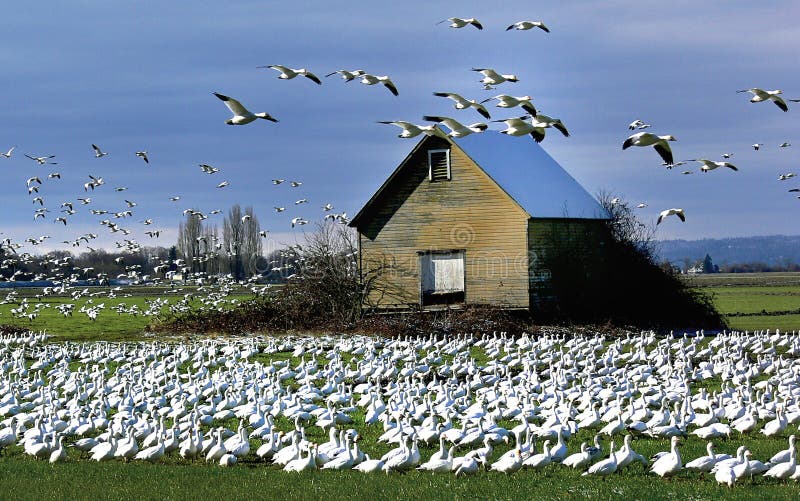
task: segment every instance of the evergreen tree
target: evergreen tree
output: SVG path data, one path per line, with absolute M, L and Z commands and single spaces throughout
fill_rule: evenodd
M 715 272 L 715 267 L 713 263 L 712 259 L 709 254 L 706 254 L 706 255 L 703 261 L 703 273 L 709 274 Z

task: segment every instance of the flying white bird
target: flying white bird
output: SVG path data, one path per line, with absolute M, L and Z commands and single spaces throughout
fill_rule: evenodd
M 494 120 L 493 123 L 506 123 L 507 128 L 499 132 L 512 136 L 531 135 L 538 142 L 542 141 L 534 133 L 535 129 L 531 123 L 526 121 L 528 115 L 520 117 L 510 118 L 502 120 Z
M 302 185 L 304 183 L 296 181 L 291 181 L 290 184 L 291 187 L 298 187 Z
M 277 207 L 277 206 L 273 208 L 276 210 L 277 214 L 278 213 L 285 211 L 285 207 Z
M 402 132 L 396 137 L 403 138 L 413 138 L 423 133 L 429 136 L 435 135 L 441 137 L 446 137 L 445 133 L 435 125 L 418 125 L 403 121 L 378 121 L 377 123 L 393 125 L 402 129 Z
M 789 172 L 791 173 L 783 174 L 779 175 L 779 176 L 778 180 L 783 181 L 783 180 L 787 180 L 796 176 L 796 175 L 797 174 Z
M 108 153 L 107 152 L 103 152 L 97 145 L 93 144 L 91 145 L 94 151 L 96 159 L 97 158 L 101 158 L 108 155 Z
M 360 77 L 366 73 L 365 71 L 360 69 L 356 70 L 348 71 L 349 70 L 340 69 L 325 75 L 325 77 L 329 77 L 338 74 L 340 74 L 345 82 L 348 82 Z
M 497 85 L 504 82 L 518 82 L 517 76 L 512 74 L 499 74 L 494 69 L 488 68 L 473 68 L 471 69 L 484 75 L 483 79 L 479 80 L 479 82 L 484 84 L 484 89 L 491 89 L 493 85 Z
M 219 169 L 207 164 L 198 164 L 203 172 L 209 174 L 213 174 L 220 171 L 219 170 Z
M 545 32 L 550 33 L 549 28 L 541 21 L 518 21 L 511 25 L 506 28 L 506 32 L 513 29 L 518 30 L 529 30 L 533 28 L 539 28 Z
M 296 201 L 295 200 L 295 205 L 303 204 L 304 203 L 308 203 L 308 200 L 305 198 L 301 199 L 300 199 Z
M 10 158 L 11 157 L 13 152 L 16 147 L 17 146 L 13 146 L 6 152 L 0 152 L 0 156 L 2 156 L 6 158 Z
M 447 136 L 459 138 L 474 133 L 480 133 L 485 131 L 488 127 L 488 125 L 480 122 L 465 126 L 456 120 L 448 117 L 434 116 L 423 116 L 423 120 L 441 123 L 452 130 Z
M 533 117 L 532 121 L 532 125 L 538 129 L 542 129 L 551 127 L 556 129 L 560 132 L 566 137 L 569 137 L 570 135 L 568 131 L 560 119 L 550 117 L 542 114 L 538 114 Z M 544 133 L 542 131 L 542 136 Z
M 224 188 L 230 185 L 229 181 L 225 180 L 217 185 L 217 188 Z
M 664 218 L 672 215 L 676 215 L 681 221 L 685 222 L 685 214 L 683 208 L 673 208 L 662 211 L 659 215 L 657 221 L 657 225 L 661 223 Z
M 147 151 L 138 151 L 134 154 L 138 157 L 142 158 L 145 162 L 145 163 L 149 163 L 149 160 Z
M 55 158 L 55 155 L 43 156 L 36 157 L 26 154 L 24 156 L 35 161 L 41 165 L 48 164 L 54 165 L 58 163 L 54 162 L 49 162 L 48 160 L 52 158 Z
M 276 70 L 280 72 L 277 78 L 287 80 L 292 79 L 298 76 L 303 76 L 316 83 L 321 86 L 321 80 L 314 74 L 304 68 L 298 69 L 294 69 L 280 65 L 269 65 L 267 66 L 260 66 L 256 68 L 268 68 Z
M 392 81 L 388 76 L 378 76 L 364 73 L 361 77 L 360 83 L 367 85 L 371 85 L 382 84 L 395 96 L 400 95 L 396 87 Z
M 779 147 L 782 148 L 790 147 L 791 145 L 792 144 L 788 142 L 784 142 L 780 144 Z
M 674 161 L 671 149 L 667 141 L 676 141 L 675 137 L 671 135 L 658 136 L 654 134 L 646 132 L 639 132 L 628 137 L 624 142 L 622 148 L 624 150 L 631 146 L 638 146 L 642 147 L 653 146 L 656 151 L 668 165 L 673 165 Z
M 721 155 L 723 159 L 727 159 L 731 158 L 734 154 L 732 153 L 724 153 Z
M 496 107 L 507 108 L 519 107 L 528 112 L 531 116 L 535 116 L 538 112 L 532 103 L 532 97 L 527 95 L 518 97 L 502 94 L 484 100 L 480 103 L 484 103 L 493 100 L 498 100 Z
M 449 27 L 454 28 L 462 28 L 468 25 L 472 25 L 479 30 L 483 30 L 483 27 L 479 21 L 475 18 L 460 18 L 453 17 L 440 21 L 436 25 L 441 24 L 446 22 L 450 22 Z
M 628 126 L 629 130 L 634 130 L 643 125 L 645 125 L 645 122 L 640 119 L 637 119 L 629 124 Z
M 252 216 L 248 214 L 245 214 L 245 215 L 241 217 L 241 222 L 243 223 L 252 219 Z
M 286 180 L 284 179 L 272 179 L 272 184 L 277 185 L 278 185 L 284 182 Z
M 784 99 L 780 97 L 782 90 L 765 90 L 758 88 L 751 88 L 737 91 L 737 93 L 750 93 L 754 95 L 750 100 L 751 103 L 761 102 L 770 100 L 774 102 L 782 111 L 786 112 L 788 111 L 788 107 Z M 800 100 L 790 99 L 791 102 L 800 102 Z
M 491 117 L 487 109 L 480 103 L 475 100 L 469 100 L 456 93 L 438 92 L 433 92 L 435 96 L 448 98 L 454 101 L 456 109 L 462 109 L 475 108 L 475 110 L 487 119 L 490 119 Z
M 706 172 L 722 167 L 726 167 L 732 169 L 730 170 L 738 171 L 738 168 L 732 164 L 728 162 L 718 162 L 706 159 L 691 159 L 691 161 L 696 161 L 703 164 L 701 168 L 701 172 Z
M 293 229 L 296 225 L 304 225 L 308 223 L 309 222 L 301 217 L 296 217 L 291 220 L 291 225 Z
M 256 113 L 252 113 L 249 111 L 237 100 L 215 92 L 213 94 L 225 103 L 225 104 L 233 114 L 233 118 L 226 120 L 225 123 L 231 125 L 242 125 L 250 123 L 259 118 L 275 122 L 279 121 L 266 112 Z

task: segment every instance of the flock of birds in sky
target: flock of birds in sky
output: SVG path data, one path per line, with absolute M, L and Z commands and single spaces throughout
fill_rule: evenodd
M 556 129 L 567 138 L 571 135 L 560 119 L 547 116 L 538 112 L 529 95 L 519 96 L 500 94 L 480 101 L 466 98 L 457 93 L 436 91 L 433 95 L 453 100 L 456 110 L 473 109 L 487 120 L 492 118 L 484 104 L 496 100 L 496 107 L 506 109 L 521 108 L 526 115 L 491 121 L 505 124 L 506 128 L 499 132 L 511 136 L 530 136 L 537 142 L 543 142 L 547 128 Z M 632 146 L 653 147 L 663 160 L 663 165 L 670 169 L 693 161 L 701 164 L 700 171 L 704 173 L 720 168 L 738 171 L 737 167 L 727 160 L 733 153 L 723 154 L 723 161 L 699 158 L 675 162 L 669 142 L 678 140 L 672 135 L 657 135 L 643 130 L 652 125 L 638 119 L 628 125 L 630 130 L 640 130 L 627 138 L 622 145 L 623 151 Z M 457 138 L 480 133 L 489 129 L 489 124 L 482 122 L 476 122 L 466 125 L 452 117 L 437 115 L 423 115 L 422 120 L 433 124 L 420 124 L 402 120 L 380 121 L 378 123 L 396 126 L 401 129 L 400 138 L 412 138 L 422 135 Z M 395 96 L 399 95 L 399 91 L 388 75 L 378 76 L 367 73 L 363 69 L 351 70 L 341 69 L 324 75 L 328 77 L 339 74 L 346 83 L 359 79 L 362 84 L 368 85 L 383 84 Z M 228 107 L 234 116 L 225 122 L 232 125 L 243 125 L 254 121 L 259 118 L 277 122 L 268 112 L 251 113 L 235 99 L 215 93 Z M 736 91 L 752 94 L 751 103 L 772 102 L 785 113 L 789 109 L 781 90 L 764 90 L 757 87 Z M 504 83 L 520 81 L 516 75 L 499 73 L 494 68 L 471 68 L 484 76 L 480 81 L 484 90 L 491 90 Z M 301 75 L 322 86 L 322 80 L 305 68 L 295 69 L 279 65 L 259 66 L 279 71 L 278 79 L 288 80 Z M 459 29 L 470 26 L 483 31 L 483 25 L 477 18 L 463 18 L 451 17 L 436 24 L 449 23 L 449 27 Z M 527 30 L 538 28 L 549 34 L 551 30 L 541 21 L 519 21 L 508 26 L 506 30 Z M 674 215 L 685 221 L 685 211 L 681 208 L 670 208 L 660 212 L 656 225 L 660 224 L 667 216 Z M 780 175 L 779 180 L 784 180 L 794 177 L 794 172 Z M 752 147 L 757 151 L 763 144 L 755 143 Z M 783 142 L 780 147 L 789 147 L 789 142 Z M 800 102 L 800 99 L 787 99 L 791 102 Z M 637 208 L 645 208 L 647 204 L 641 203 Z M 444 131 L 440 126 L 446 127 L 450 132 Z M 684 175 L 693 171 L 683 171 Z
M 499 94 L 483 99 L 468 98 L 454 92 L 434 91 L 433 95 L 451 100 L 457 111 L 473 110 L 490 123 L 501 123 L 506 126 L 500 132 L 509 136 L 531 136 L 537 143 L 544 140 L 547 129 L 554 129 L 566 137 L 571 135 L 562 121 L 539 112 L 530 95 L 516 96 L 508 94 Z M 657 135 L 645 130 L 652 125 L 636 119 L 628 128 L 636 131 L 622 143 L 623 150 L 633 146 L 654 148 L 668 169 L 691 162 L 698 162 L 703 173 L 722 168 L 737 171 L 737 167 L 727 160 L 734 154 L 725 153 L 721 162 L 702 157 L 675 162 L 670 144 L 677 139 L 671 135 Z M 401 129 L 399 138 L 413 138 L 422 134 L 456 138 L 481 133 L 489 129 L 489 124 L 484 122 L 467 123 L 448 116 L 431 114 L 422 116 L 427 125 L 403 120 L 384 120 L 377 123 L 392 125 Z M 120 221 L 133 216 L 136 202 L 123 197 L 124 206 L 116 209 L 90 209 L 91 214 L 104 217 L 100 221 L 110 232 L 128 236 L 132 229 L 123 226 Z M 73 201 L 63 201 L 59 209 L 61 213 L 52 219 L 54 223 L 68 225 L 71 216 L 77 213 L 78 207 L 92 204 L 91 193 L 105 184 L 104 178 L 90 174 L 82 186 L 86 195 Z M 400 92 L 390 76 L 369 73 L 362 69 L 339 69 L 323 75 L 327 77 L 339 75 L 344 82 L 358 81 L 366 86 L 382 85 L 396 97 Z M 261 119 L 276 123 L 279 119 L 266 112 L 250 112 L 239 100 L 214 91 L 215 96 L 225 104 L 233 115 L 225 123 L 232 125 L 245 125 Z M 520 81 L 516 75 L 499 72 L 492 68 L 477 67 L 471 69 L 483 77 L 478 81 L 486 91 Z M 46 220 L 51 209 L 45 206 L 45 197 L 38 192 L 45 186 L 41 177 L 37 175 L 27 179 L 26 184 L 34 205 L 39 204 L 34 213 L 34 220 Z M 297 69 L 282 65 L 266 65 L 257 68 L 276 71 L 278 79 L 290 81 L 301 76 L 319 86 L 324 81 L 306 67 Z M 781 110 L 788 111 L 787 101 L 798 103 L 799 99 L 783 99 L 781 90 L 766 90 L 753 88 L 738 91 L 752 94 L 751 103 L 772 102 Z M 455 29 L 471 28 L 483 31 L 484 26 L 478 19 L 452 17 L 439 22 Z M 508 25 L 506 31 L 536 30 L 549 34 L 550 30 L 542 21 L 522 20 Z M 504 111 L 521 110 L 521 115 L 493 120 L 486 106 L 490 102 Z M 54 155 L 39 155 L 24 155 L 41 166 L 57 165 Z M 682 208 L 670 208 L 660 212 L 657 224 L 673 214 L 685 222 L 685 214 Z M 343 223 L 349 222 L 346 214 L 327 213 L 334 208 L 329 202 L 323 208 L 327 218 Z M 141 246 L 132 238 L 116 243 L 119 248 L 134 251 Z M 0 244 L 0 248 L 13 251 L 23 245 L 6 238 Z M 88 233 L 62 243 L 71 247 L 80 245 L 84 237 L 93 238 L 94 233 Z M 309 223 L 307 219 L 295 216 L 288 219 L 292 228 Z M 205 220 L 209 215 L 189 207 L 182 212 Z M 202 172 L 210 175 L 221 170 L 206 164 L 200 164 Z M 100 159 L 110 155 L 92 143 L 95 158 Z M 150 163 L 149 152 L 142 150 L 134 153 L 146 163 Z M 24 242 L 37 246 L 48 236 L 44 235 L 38 238 L 29 238 Z M 152 238 L 158 238 L 163 230 L 148 229 L 145 234 Z M 60 172 L 54 171 L 47 175 L 48 181 L 61 179 Z M 232 186 L 227 179 L 216 184 L 217 190 Z M 790 172 L 780 176 L 780 180 L 788 180 L 796 175 Z M 0 155 L 7 159 L 11 158 L 15 147 Z M 297 198 L 295 205 L 308 203 L 307 198 Z M 173 195 L 168 199 L 176 203 L 180 200 L 180 195 Z M 275 206 L 276 214 L 285 211 L 287 207 Z M 127 187 L 116 187 L 115 191 L 124 193 Z M 152 218 L 141 222 L 146 225 L 152 224 Z M 757 143 L 752 146 L 757 150 L 763 145 Z M 789 142 L 783 142 L 780 147 L 789 147 Z M 300 186 L 301 182 L 292 182 L 293 187 Z M 636 207 L 643 208 L 648 204 L 642 203 Z M 272 180 L 276 186 L 283 181 Z M 211 215 L 222 212 L 214 209 Z M 689 175 L 693 171 L 682 171 Z
M 466 114 L 471 110 L 486 121 L 469 121 L 439 114 L 423 115 L 424 124 L 401 120 L 384 120 L 377 123 L 399 127 L 399 138 L 412 138 L 422 135 L 458 138 L 487 131 L 491 123 L 502 123 L 506 127 L 498 132 L 514 137 L 529 136 L 537 142 L 544 141 L 547 129 L 558 130 L 565 138 L 571 135 L 562 120 L 540 113 L 531 95 L 498 94 L 482 99 L 463 96 L 454 92 L 435 90 L 433 96 L 451 101 L 455 110 Z M 120 196 L 115 207 L 97 207 L 91 196 L 97 192 L 109 190 L 110 181 L 99 175 L 89 173 L 82 181 L 81 196 L 60 202 L 58 213 L 46 204 L 46 184 L 61 181 L 61 174 L 53 167 L 58 165 L 56 156 L 25 153 L 26 157 L 37 165 L 52 169 L 47 175 L 32 175 L 26 179 L 26 187 L 34 208 L 33 219 L 70 227 L 71 216 L 87 209 L 110 234 L 123 237 L 115 243 L 119 251 L 137 253 L 142 247 L 128 221 L 135 217 L 140 208 L 134 197 L 128 195 L 125 185 L 112 188 Z M 721 162 L 705 158 L 675 161 L 670 144 L 677 139 L 671 135 L 657 135 L 648 131 L 652 124 L 637 119 L 627 126 L 633 133 L 622 144 L 623 150 L 633 146 L 654 148 L 668 169 L 695 161 L 704 173 L 719 169 L 734 171 L 739 170 L 730 160 L 734 153 L 723 153 Z M 259 71 L 275 71 L 279 80 L 307 80 L 317 86 L 323 85 L 323 78 L 339 76 L 344 83 L 359 82 L 366 86 L 382 86 L 395 96 L 401 92 L 390 76 L 367 72 L 362 69 L 338 69 L 325 74 L 322 78 L 308 69 L 277 65 L 258 66 Z M 4 254 L 0 268 L 9 269 L 32 262 L 32 253 L 17 250 L 27 245 L 34 247 L 44 244 L 51 236 L 45 234 L 18 242 L 9 237 L 0 239 L 0 249 Z M 72 281 L 91 278 L 91 269 L 79 270 L 79 274 L 57 276 L 60 269 L 70 269 L 69 258 L 55 257 L 48 261 L 52 273 L 35 278 L 53 280 L 55 286 L 47 288 L 46 293 L 73 293 Z M 279 119 L 266 112 L 252 112 L 236 99 L 221 93 L 213 92 L 233 114 L 225 123 L 232 125 L 246 125 L 260 119 L 278 124 Z M 294 204 L 274 205 L 275 214 L 288 213 L 287 224 L 294 228 L 308 224 L 309 220 L 291 213 L 291 209 L 310 202 L 302 193 L 302 181 L 277 179 L 271 181 L 276 187 L 285 183 L 300 194 L 294 198 Z M 518 76 L 486 67 L 475 67 L 471 70 L 482 77 L 477 81 L 483 91 L 520 84 Z M 167 278 L 167 270 L 188 271 L 191 264 L 178 259 L 158 263 L 156 270 L 162 277 L 143 276 L 135 266 L 126 267 L 125 272 L 117 277 L 136 281 Z M 798 99 L 783 99 L 781 90 L 750 88 L 738 92 L 752 94 L 751 103 L 771 102 L 784 112 L 789 110 L 787 103 Z M 88 231 L 61 242 L 67 249 L 84 248 L 92 252 L 91 243 L 98 238 L 98 232 Z M 507 26 L 506 31 L 534 30 L 548 36 L 550 28 L 541 21 L 522 20 Z M 454 29 L 484 29 L 478 18 L 452 18 L 441 21 Z M 164 230 L 156 228 L 153 218 L 146 217 L 139 221 L 143 235 L 158 240 Z M 325 218 L 344 224 L 350 222 L 346 213 L 335 213 L 333 204 L 326 203 L 320 207 Z M 191 207 L 183 209 L 182 214 L 204 220 L 223 212 L 218 209 L 203 211 Z M 38 315 L 41 303 L 35 307 L 25 303 L 14 309 L 16 316 L 32 319 Z M 682 208 L 666 208 L 658 214 L 657 225 L 672 215 L 685 222 L 687 216 Z M 158 162 L 142 148 L 134 153 L 147 166 L 158 169 Z M 107 158 L 114 156 L 96 144 L 91 144 L 96 162 L 108 162 Z M 489 103 L 495 108 L 510 113 L 520 110 L 515 116 L 492 120 Z M 206 256 L 194 256 L 201 260 L 220 250 L 223 244 L 218 240 L 205 247 Z M 223 170 L 208 164 L 199 164 L 200 172 L 207 175 L 215 175 Z M 82 310 L 94 320 L 102 308 L 96 305 L 83 305 Z M 12 146 L 7 152 L 0 152 L 3 161 L 12 158 L 16 149 Z M 228 189 L 233 185 L 227 180 L 220 180 L 215 189 Z M 778 178 L 783 181 L 793 178 L 795 174 L 789 171 Z M 21 267 L 8 279 L 14 281 L 22 271 Z M 171 202 L 181 202 L 178 194 L 168 197 Z M 754 143 L 755 151 L 765 146 L 761 143 Z M 782 142 L 780 148 L 790 147 L 790 142 Z M 635 206 L 641 209 L 648 206 L 645 202 Z M 260 231 L 261 237 L 267 238 L 267 231 Z M 243 215 L 243 223 L 252 216 Z
M 233 466 L 240 462 L 271 464 L 291 473 L 321 469 L 390 473 L 415 469 L 439 474 L 470 475 L 484 469 L 510 475 L 522 470 L 577 469 L 585 475 L 606 477 L 639 467 L 663 478 L 687 472 L 730 486 L 758 475 L 783 480 L 800 479 L 795 437 L 791 432 L 800 422 L 796 358 L 800 353 L 800 336 L 777 333 L 722 333 L 709 341 L 700 333 L 675 339 L 646 332 L 619 337 L 545 334 L 536 338 L 497 335 L 385 339 L 359 336 L 259 338 L 181 343 L 99 344 L 48 344 L 42 334 L 5 335 L 0 346 L 0 450 L 16 445 L 27 455 L 54 463 L 67 460 L 164 462 L 172 456 Z M 754 435 L 769 440 L 774 451 L 788 438 L 788 448 L 756 460 L 748 444 Z M 680 448 L 687 441 L 704 442 L 707 453 L 684 462 Z M 634 450 L 642 437 L 652 450 L 658 440 L 669 440 L 670 449 L 647 456 Z M 707 383 L 719 383 L 719 390 L 706 391 Z

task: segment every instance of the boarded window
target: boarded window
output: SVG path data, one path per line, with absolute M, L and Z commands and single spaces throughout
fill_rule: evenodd
M 428 150 L 429 170 L 429 180 L 433 182 L 440 181 L 446 181 L 451 179 L 450 166 L 450 149 L 440 149 L 436 150 Z
M 464 265 L 464 251 L 453 251 L 421 254 L 421 281 L 422 301 L 423 305 L 434 304 L 443 304 L 464 301 L 464 282 L 465 278 Z

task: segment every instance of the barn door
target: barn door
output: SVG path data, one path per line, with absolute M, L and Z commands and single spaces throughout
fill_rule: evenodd
M 465 276 L 464 257 L 464 251 L 455 251 L 439 253 L 429 253 L 421 255 L 421 288 L 423 305 L 428 304 L 443 304 L 464 301 L 464 280 Z

